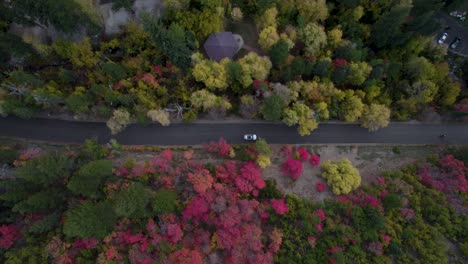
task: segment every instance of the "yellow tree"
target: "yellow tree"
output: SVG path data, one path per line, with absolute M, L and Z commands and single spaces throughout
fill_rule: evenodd
M 278 10 L 274 7 L 266 10 L 263 15 L 260 16 L 257 21 L 257 27 L 260 31 L 266 28 L 267 27 L 273 26 L 275 28 L 277 27 L 277 23 L 276 18 L 278 14 Z
M 224 65 L 215 61 L 209 60 L 203 60 L 196 64 L 193 69 L 192 73 L 196 81 L 203 82 L 208 89 L 212 91 L 217 90 L 225 90 L 228 85 L 228 75 Z
M 170 125 L 170 118 L 169 113 L 161 109 L 153 109 L 155 110 L 150 110 L 147 112 L 147 116 L 154 122 L 159 122 L 162 126 L 166 126 Z
M 254 79 L 257 80 L 264 80 L 268 77 L 272 64 L 270 60 L 267 56 L 260 56 L 253 52 L 251 52 L 245 56 L 238 61 L 241 67 L 242 71 L 242 76 L 241 83 L 244 87 L 248 87 L 252 84 Z
M 361 182 L 361 177 L 359 172 L 352 164 L 348 159 L 343 159 L 339 161 L 332 161 L 330 160 L 323 163 L 321 167 L 322 171 L 322 177 L 326 179 L 328 184 L 332 187 L 333 193 L 337 195 L 343 194 L 347 194 L 359 186 Z
M 124 129 L 130 122 L 130 115 L 127 110 L 123 109 L 116 109 L 118 110 L 114 110 L 113 115 L 106 123 L 108 127 L 113 135 L 118 133 Z
M 264 51 L 268 51 L 272 46 L 278 42 L 280 38 L 277 32 L 277 31 L 276 27 L 270 26 L 265 28 L 260 32 L 260 33 L 258 42 L 260 46 Z
M 307 22 L 312 22 L 321 21 L 325 20 L 328 16 L 328 8 L 325 0 L 296 0 L 296 6 L 299 13 L 305 20 Z
M 361 118 L 361 125 L 366 128 L 370 131 L 376 131 L 381 128 L 388 126 L 390 119 L 391 110 L 387 107 L 385 105 L 377 104 L 371 104 L 370 106 L 365 109 Z
M 347 90 L 344 92 L 345 96 L 341 103 L 341 115 L 346 122 L 354 122 L 359 118 L 360 118 L 364 109 L 364 105 L 362 102 L 361 98 L 355 95 L 353 90 Z

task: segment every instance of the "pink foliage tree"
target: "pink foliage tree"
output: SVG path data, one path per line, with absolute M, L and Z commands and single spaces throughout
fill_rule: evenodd
M 240 170 L 240 174 L 235 180 L 235 184 L 239 191 L 243 193 L 248 193 L 252 192 L 253 195 L 256 196 L 258 195 L 258 191 L 264 188 L 266 185 L 265 181 L 261 178 L 261 169 L 253 161 L 249 161 L 242 166 Z
M 324 183 L 320 182 L 319 181 L 316 185 L 316 189 L 318 192 L 322 192 L 326 189 L 326 185 Z
M 194 173 L 189 173 L 188 176 L 188 180 L 193 186 L 194 190 L 198 193 L 203 193 L 207 190 L 213 186 L 214 180 L 209 171 L 205 169 L 200 170 Z
M 301 147 L 296 150 L 296 156 L 299 160 L 303 161 L 307 161 L 308 160 L 310 155 L 308 151 L 304 148 Z
M 0 226 L 0 248 L 7 249 L 11 247 L 14 243 L 22 237 L 20 230 L 17 226 L 13 225 L 4 225 Z
M 203 255 L 197 250 L 191 250 L 186 248 L 182 248 L 182 249 L 172 252 L 169 256 L 170 263 L 185 264 L 203 264 Z
M 282 215 L 283 215 L 289 211 L 289 209 L 284 199 L 272 199 L 271 201 L 271 205 L 273 209 L 274 209 L 277 214 Z
M 225 139 L 221 138 L 217 141 L 219 142 L 213 141 L 212 141 L 207 145 L 205 147 L 208 152 L 216 153 L 221 156 L 225 156 L 228 157 L 230 153 L 231 147 L 226 141 Z
M 311 156 L 309 161 L 312 166 L 318 166 L 320 163 L 320 156 L 316 154 L 315 154 L 311 155 Z
M 292 158 L 288 158 L 283 164 L 282 166 L 282 170 L 283 174 L 289 176 L 295 180 L 298 179 L 302 172 L 303 168 L 303 167 L 301 162 L 297 160 Z

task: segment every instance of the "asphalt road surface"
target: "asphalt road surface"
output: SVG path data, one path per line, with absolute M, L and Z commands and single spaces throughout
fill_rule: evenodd
M 254 133 L 272 143 L 290 144 L 301 143 L 346 144 L 378 143 L 385 144 L 451 144 L 468 145 L 468 125 L 458 124 L 445 124 L 441 125 L 393 123 L 389 126 L 376 132 L 369 132 L 358 125 L 352 124 L 322 124 L 309 136 L 300 137 L 295 127 L 290 127 L 280 124 L 262 122 L 254 123 L 210 123 L 172 124 L 167 127 L 156 125 L 143 126 L 139 125 L 131 125 L 122 132 L 112 137 L 104 123 L 82 122 L 75 122 L 47 119 L 37 119 L 24 120 L 13 117 L 0 118 L 0 137 L 29 139 L 61 143 L 81 143 L 88 138 L 95 138 L 102 143 L 106 143 L 112 138 L 123 144 L 134 145 L 193 145 L 206 143 L 223 137 L 230 143 L 243 143 L 243 134 Z M 439 138 L 440 134 L 446 134 L 446 138 Z

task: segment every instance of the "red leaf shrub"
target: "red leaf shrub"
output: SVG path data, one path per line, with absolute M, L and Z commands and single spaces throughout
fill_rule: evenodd
M 401 208 L 400 210 L 400 214 L 408 221 L 414 220 L 415 218 L 415 214 L 413 209 L 411 208 Z
M 167 241 L 174 244 L 181 240 L 182 236 L 183 238 L 183 233 L 179 225 L 177 224 L 168 224 L 166 227 L 166 237 Z
M 308 151 L 304 148 L 298 148 L 296 152 L 296 156 L 299 160 L 304 161 L 308 160 L 310 155 Z
M 4 225 L 0 226 L 0 248 L 7 249 L 11 247 L 14 243 L 22 237 L 21 233 L 19 228 L 14 225 Z
M 184 248 L 181 249 L 173 252 L 169 255 L 169 257 L 170 263 L 185 264 L 203 264 L 203 255 L 197 250 L 191 250 Z
M 289 209 L 284 199 L 272 199 L 271 201 L 271 205 L 273 209 L 274 209 L 277 214 L 282 215 L 283 215 L 289 211 Z
M 344 250 L 343 249 L 343 248 L 338 246 L 334 246 L 336 247 L 329 248 L 327 251 L 328 254 L 332 254 L 336 252 Z
M 341 67 L 348 64 L 347 60 L 342 58 L 338 58 L 334 60 L 333 59 L 332 66 L 333 64 L 333 69 L 335 69 L 339 67 Z
M 450 192 L 459 191 L 464 192 L 468 191 L 468 181 L 465 175 L 468 175 L 468 170 L 462 161 L 455 159 L 453 155 L 446 155 L 439 160 L 440 164 L 440 167 L 435 167 L 429 164 L 425 164 L 419 168 L 418 174 L 420 177 L 419 181 L 424 185 L 431 188 L 435 189 L 441 192 Z
M 89 249 L 93 248 L 100 243 L 99 242 L 96 238 L 84 238 L 82 239 L 77 240 L 74 242 L 74 246 L 79 249 Z
M 211 201 L 207 201 L 205 196 L 199 195 L 190 201 L 190 202 L 185 208 L 182 213 L 184 220 L 194 219 L 194 222 L 207 221 L 208 219 Z
M 189 173 L 188 176 L 188 181 L 193 184 L 193 189 L 198 193 L 203 193 L 207 190 L 213 186 L 214 180 L 210 174 L 209 170 L 203 169 L 199 171 L 194 173 Z
M 217 141 L 219 142 L 212 141 L 207 145 L 204 146 L 207 151 L 212 153 L 216 153 L 221 156 L 225 156 L 228 157 L 230 153 L 231 147 L 223 138 L 221 138 Z
M 318 210 L 315 210 L 314 214 L 321 220 L 319 221 L 324 221 L 326 218 L 326 216 L 323 210 L 321 209 L 316 209 Z
M 383 255 L 383 247 L 382 243 L 378 242 L 370 242 L 367 247 L 367 250 L 372 253 L 379 256 Z
M 271 243 L 269 247 L 269 252 L 273 254 L 277 254 L 275 253 L 279 250 L 282 243 L 282 239 L 283 235 L 279 229 L 274 228 L 273 232 L 270 235 Z
M 295 180 L 298 179 L 302 172 L 303 168 L 302 163 L 298 160 L 292 158 L 288 158 L 284 164 L 283 162 L 282 169 L 283 174 L 289 176 Z
M 309 161 L 312 166 L 318 166 L 320 163 L 320 156 L 316 154 L 315 154 L 311 155 L 311 156 Z
M 235 183 L 240 192 L 247 193 L 253 192 L 253 195 L 256 196 L 258 195 L 258 190 L 263 189 L 266 185 L 265 181 L 261 178 L 261 170 L 258 165 L 251 161 L 245 163 L 240 170 L 241 174 L 235 179 Z
M 161 152 L 160 157 L 165 160 L 169 162 L 172 162 L 173 158 L 173 154 L 172 150 L 168 149 L 165 149 L 165 150 Z
M 318 192 L 322 192 L 326 189 L 326 185 L 324 183 L 320 182 L 319 181 L 316 185 L 316 189 Z

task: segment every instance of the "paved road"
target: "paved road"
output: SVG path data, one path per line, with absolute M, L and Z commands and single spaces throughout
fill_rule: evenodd
M 145 127 L 138 125 L 131 125 L 121 133 L 113 137 L 123 144 L 140 145 L 186 145 L 207 143 L 212 140 L 216 140 L 220 137 L 224 137 L 229 143 L 243 143 L 242 135 L 246 133 L 256 133 L 259 137 L 263 137 L 270 143 L 280 143 L 284 144 L 303 143 L 351 144 L 368 143 L 411 144 L 459 144 L 468 145 L 468 125 L 447 124 L 443 125 L 394 123 L 384 129 L 371 133 L 358 125 L 350 124 L 322 124 L 310 136 L 300 137 L 294 127 L 288 127 L 282 124 L 260 123 L 228 123 L 206 124 L 199 123 L 191 124 L 173 124 L 168 127 L 163 127 L 159 125 L 150 125 Z M 96 137 L 100 143 L 108 142 L 111 137 L 110 133 L 105 124 L 101 123 L 60 121 L 61 120 L 39 119 L 22 120 L 14 117 L 0 118 L 0 137 L 20 138 L 65 143 L 81 143 L 87 138 Z M 442 140 L 438 136 L 443 133 L 447 134 L 447 138 Z

